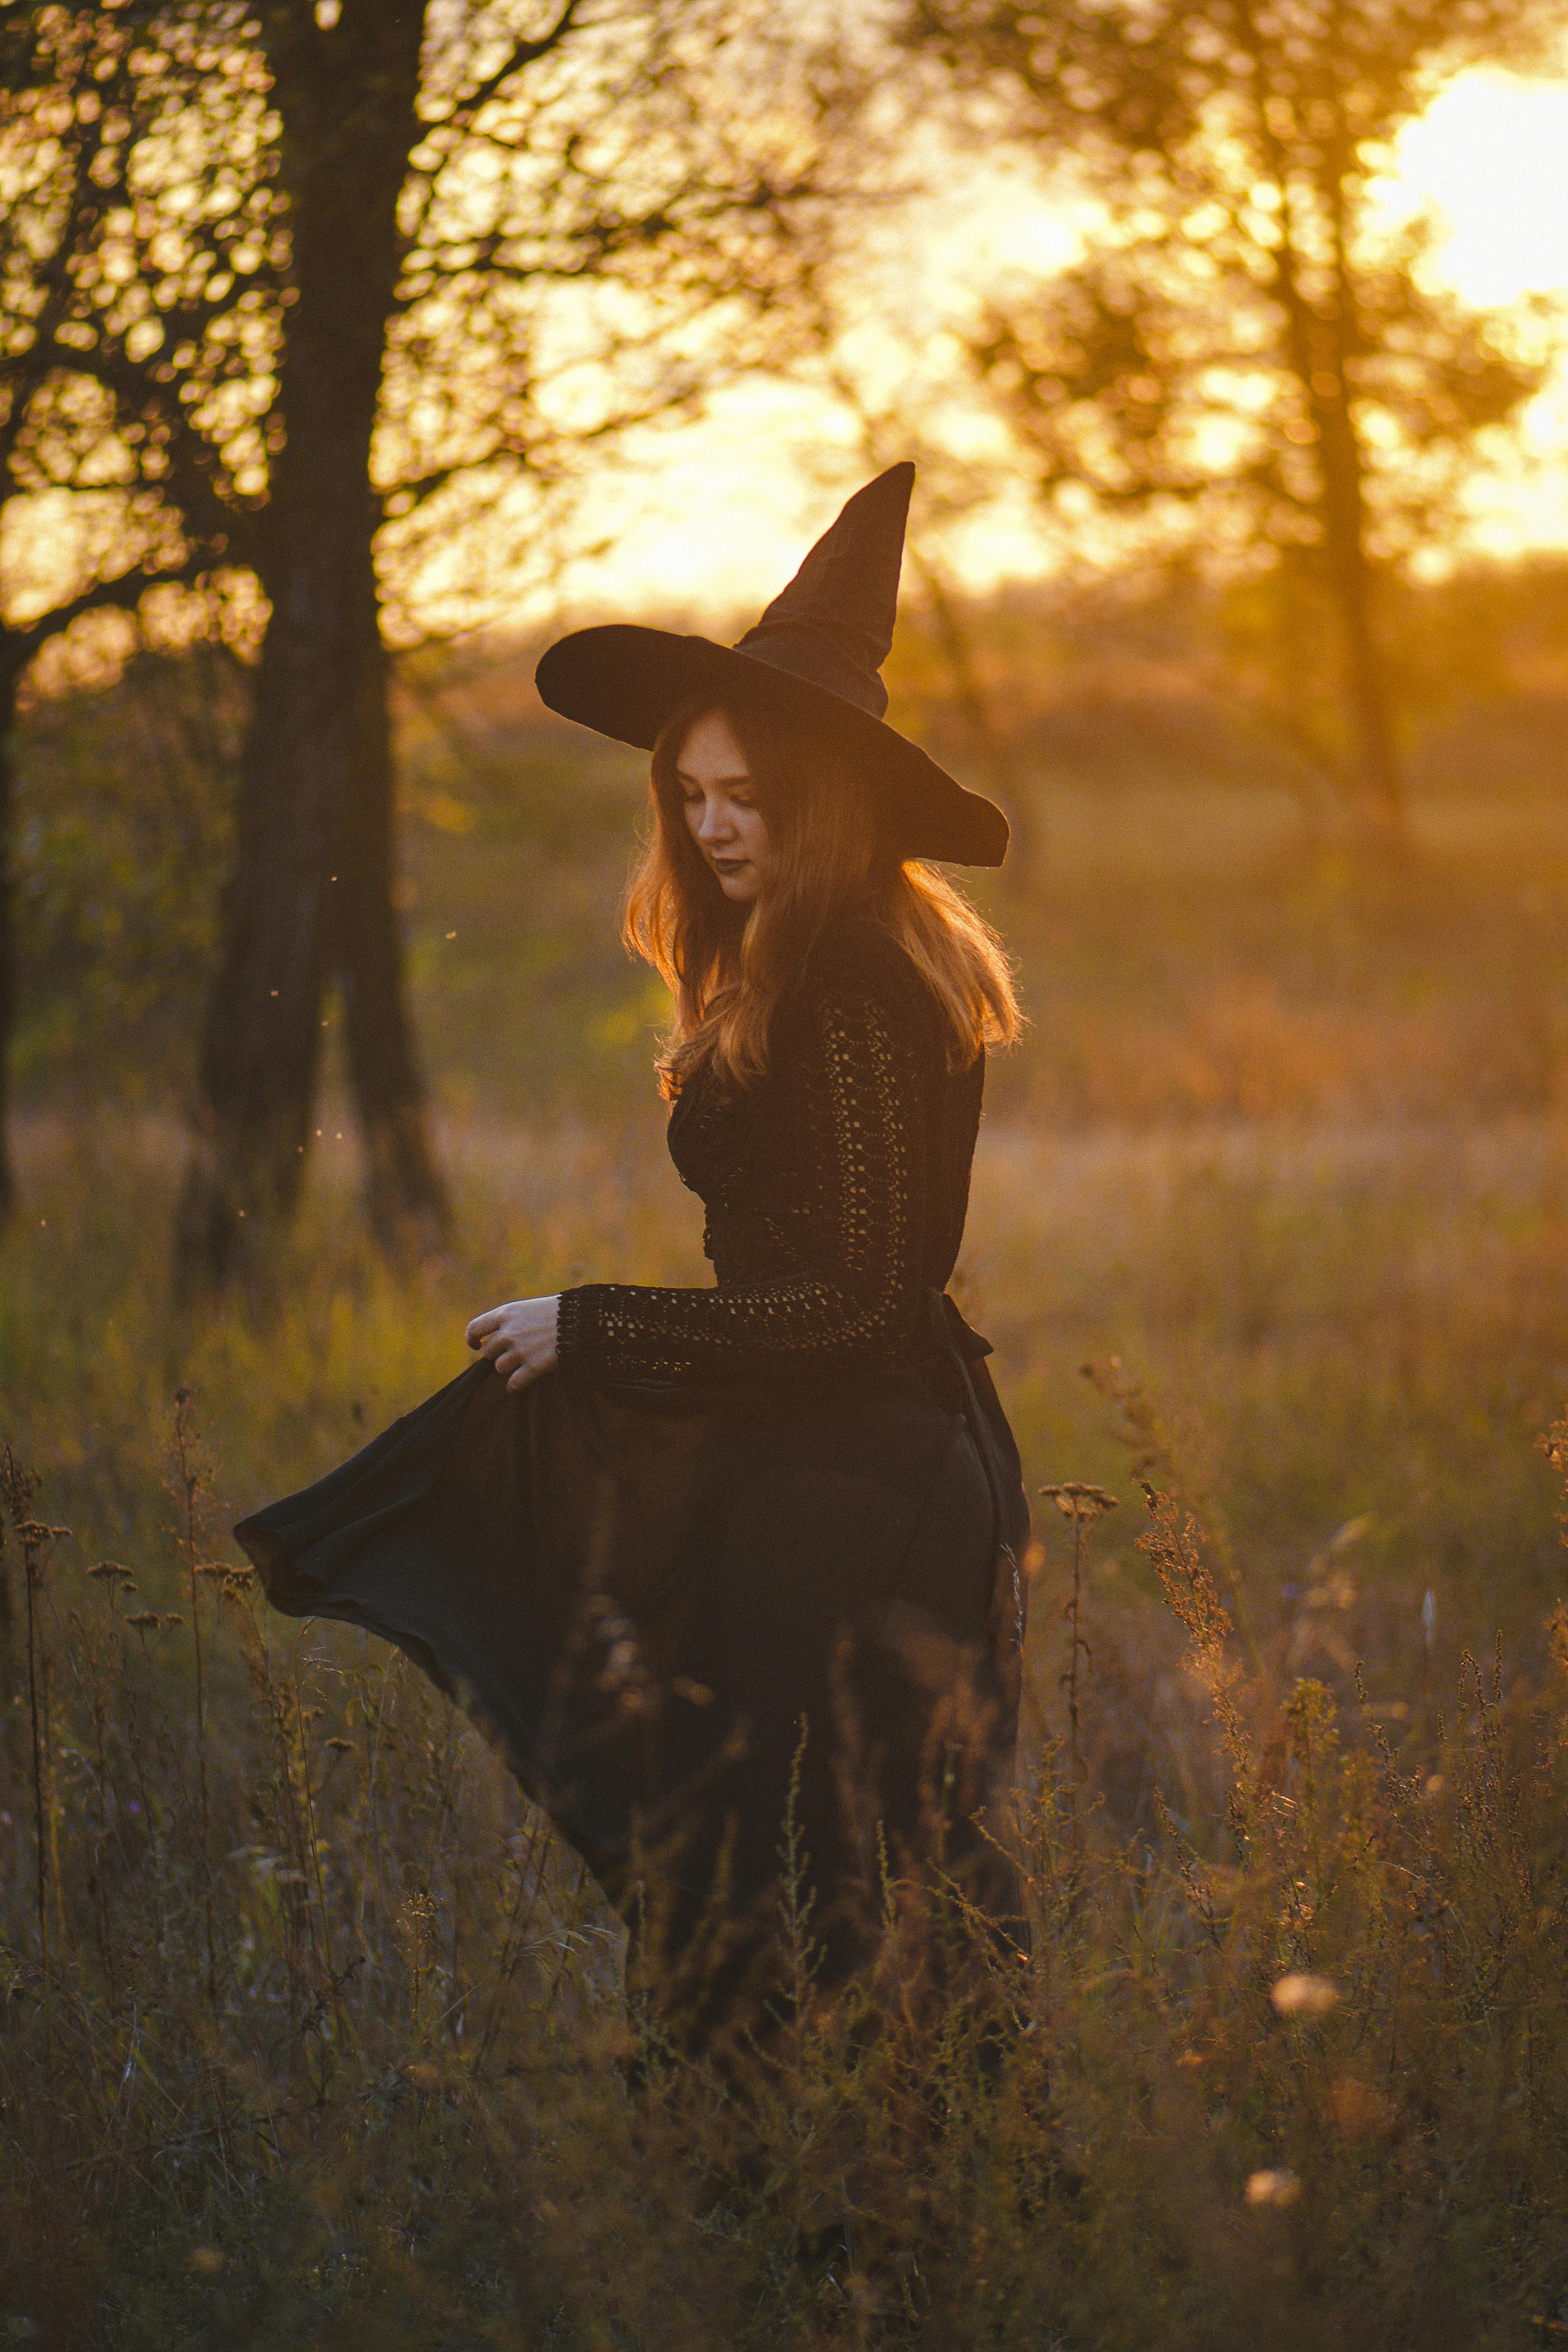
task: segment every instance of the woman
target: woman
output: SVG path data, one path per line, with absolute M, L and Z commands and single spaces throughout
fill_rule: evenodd
M 900 1885 L 958 1892 L 957 1915 L 1019 1937 L 1017 1889 L 998 1839 L 1013 1768 L 1021 1605 L 1016 1564 L 1027 1527 L 1016 1453 L 973 1334 L 944 1294 L 961 1241 L 988 1044 L 1012 1038 L 1018 1018 L 996 939 L 925 857 L 1000 862 L 1006 824 L 881 719 L 911 467 L 902 466 L 861 490 L 740 647 L 626 626 L 577 632 L 544 656 L 538 685 L 552 708 L 651 752 L 655 828 L 627 904 L 626 938 L 672 987 L 677 1021 L 661 1069 L 676 1168 L 704 1202 L 716 1288 L 595 1285 L 490 1307 L 468 1327 L 481 1363 L 313 1487 L 245 1521 L 237 1531 L 279 1608 L 357 1622 L 392 1639 L 474 1707 L 628 1923 L 635 1981 L 665 2037 L 689 2051 L 764 2032 L 799 1986 L 840 1982 L 868 1953 Z

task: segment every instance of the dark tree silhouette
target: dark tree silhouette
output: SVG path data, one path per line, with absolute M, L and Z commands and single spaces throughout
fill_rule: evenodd
M 155 488 L 166 563 L 190 575 L 227 562 L 253 572 L 268 608 L 242 768 L 235 865 L 201 1049 L 196 1134 L 178 1223 L 179 1278 L 192 1291 L 240 1276 L 297 1199 L 311 1139 L 323 1034 L 338 992 L 374 1232 L 391 1252 L 420 1252 L 441 1235 L 447 1202 L 430 1144 L 395 909 L 395 804 L 387 686 L 387 613 L 406 638 L 410 606 L 456 541 L 474 551 L 467 581 L 440 583 L 473 616 L 475 574 L 503 574 L 530 539 L 545 548 L 592 454 L 634 426 L 690 408 L 724 373 L 782 352 L 868 148 L 849 142 L 861 85 L 827 42 L 807 39 L 756 0 L 474 0 L 444 10 L 378 0 L 112 0 L 102 9 L 23 8 L 17 17 L 63 87 L 72 44 L 119 43 L 118 184 L 109 260 L 80 226 L 60 247 L 79 376 L 108 403 L 95 435 L 125 476 Z M 61 149 L 80 179 L 96 173 L 89 104 L 18 118 L 18 160 Z
M 296 1199 L 311 1125 L 328 982 L 342 980 L 351 1079 L 363 1138 L 372 1216 L 383 1239 L 438 1231 L 446 1203 L 428 1139 L 393 908 L 391 750 L 374 544 L 381 510 L 370 471 L 389 320 L 404 262 L 399 202 L 417 131 L 424 9 L 351 5 L 329 31 L 310 6 L 262 6 L 259 40 L 277 125 L 275 237 L 285 239 L 265 532 L 258 571 L 270 607 L 243 761 L 234 871 L 202 1047 L 198 1140 L 181 1213 L 181 1267 L 187 1283 L 223 1282 L 237 1270 L 245 1220 L 256 1236 Z
M 135 224 L 148 199 L 132 184 L 138 142 L 171 128 L 192 89 L 144 45 L 154 10 L 126 5 L 117 8 L 16 8 L 0 26 L 0 172 L 6 199 L 0 215 L 0 508 L 14 557 L 0 588 L 0 1216 L 13 1207 L 16 1189 L 5 1114 L 17 980 L 12 863 L 18 690 L 39 648 L 94 610 L 135 611 L 150 586 L 196 580 L 245 541 L 244 506 L 214 488 L 211 447 L 189 430 L 179 382 L 163 352 L 202 341 L 223 306 L 198 278 L 165 268 L 150 287 L 141 275 Z M 214 366 L 209 390 L 249 363 L 237 349 Z
M 328 982 L 341 984 L 350 1080 L 364 1139 L 373 1225 L 390 1249 L 420 1249 L 438 1234 L 446 1214 L 408 1016 L 394 898 L 394 797 L 379 547 L 405 573 L 438 523 L 468 508 L 469 528 L 502 532 L 509 480 L 564 483 L 574 452 L 685 403 L 747 352 L 742 324 L 775 310 L 809 280 L 840 109 L 817 80 L 787 72 L 787 47 L 731 1 L 640 0 L 632 7 L 506 0 L 449 12 L 436 39 L 423 5 L 271 0 L 233 26 L 237 39 L 256 22 L 272 115 L 281 296 L 262 582 L 270 607 L 242 785 L 236 873 L 203 1048 L 200 1131 L 181 1213 L 181 1266 L 186 1285 L 225 1282 L 296 1194 L 309 1144 Z

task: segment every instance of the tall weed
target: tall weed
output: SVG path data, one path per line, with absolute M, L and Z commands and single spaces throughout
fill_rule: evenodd
M 1098 1631 L 1083 1544 L 1101 1505 L 1096 1489 L 1063 1489 L 1072 1557 L 1032 1556 L 1037 1593 L 1079 1579 L 1067 1643 L 1046 1623 L 1035 1663 L 1037 1735 L 1011 1836 L 1025 1860 L 1035 1944 L 932 2012 L 930 1907 L 891 1885 L 885 1949 L 869 1979 L 830 2005 L 804 1998 L 747 2095 L 677 2068 L 628 2093 L 616 1927 L 469 1727 L 395 1654 L 357 1636 L 271 1619 L 246 1570 L 213 1556 L 212 1488 L 187 1398 L 171 1423 L 163 1557 L 79 1565 L 15 1455 L 5 1464 L 7 1872 L 0 2071 L 0 2307 L 15 2337 L 58 2345 L 743 2347 L 897 2344 L 1001 2347 L 1523 2346 L 1568 2323 L 1568 1629 L 1552 1624 L 1552 1680 L 1537 1691 L 1468 1657 L 1426 1720 L 1385 1727 L 1355 1691 L 1247 1664 L 1192 1517 L 1155 1492 L 1143 1543 L 1176 1633 L 1177 1697 L 1201 1769 L 1165 1776 L 1134 1824 L 1093 1765 L 1094 1679 L 1069 1680 Z M 1083 1726 L 1041 1682 L 1056 1667 Z

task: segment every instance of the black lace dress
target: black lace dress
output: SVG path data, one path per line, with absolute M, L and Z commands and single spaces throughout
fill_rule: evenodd
M 1020 1934 L 1016 1885 L 994 1842 L 1012 1780 L 1022 1614 L 1016 1564 L 1028 1527 L 1016 1452 L 982 1360 L 987 1349 L 943 1294 L 962 1240 L 984 1069 L 950 1070 L 940 1011 L 913 965 L 879 928 L 856 919 L 825 936 L 779 1006 L 765 1080 L 739 1095 L 699 1081 L 677 1100 L 668 1135 L 678 1171 L 704 1202 L 714 1289 L 590 1285 L 562 1297 L 558 1370 L 512 1395 L 489 1365 L 476 1365 L 311 1488 L 249 1517 L 236 1530 L 279 1609 L 361 1624 L 394 1641 L 473 1708 L 628 1922 L 667 2031 L 698 2045 L 724 2021 L 755 2021 L 778 1985 L 782 1851 L 788 1842 L 819 1984 L 843 1977 L 866 1952 L 885 1913 L 889 1876 L 953 1879 L 1005 1934 Z

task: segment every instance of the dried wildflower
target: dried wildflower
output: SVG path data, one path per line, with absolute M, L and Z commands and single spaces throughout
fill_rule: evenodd
M 1559 1599 L 1546 1625 L 1552 1654 L 1556 1664 L 1564 1673 L 1568 1675 L 1568 1604 Z
M 1287 2167 L 1256 2170 L 1250 2174 L 1246 2184 L 1245 2200 L 1250 2207 L 1289 2208 L 1298 2201 L 1301 2193 L 1301 2183 L 1298 2175 Z
M 1341 1998 L 1338 1988 L 1326 1978 L 1308 1972 L 1290 1972 L 1280 1978 L 1271 1988 L 1270 2000 L 1278 2014 L 1284 2016 L 1318 2017 L 1326 2014 L 1337 2005 Z
M 138 1630 L 157 1629 L 162 1622 L 156 1612 L 144 1610 L 131 1614 L 125 1622 Z
M 1239 1848 L 1246 1850 L 1251 1837 L 1252 1792 L 1258 1769 L 1231 1687 L 1236 1673 L 1226 1653 L 1234 1625 L 1200 1549 L 1197 1524 L 1190 1514 L 1184 1514 L 1173 1496 L 1160 1494 L 1145 1482 L 1142 1489 L 1152 1524 L 1136 1543 L 1155 1568 L 1168 1607 L 1187 1635 L 1191 1649 L 1190 1666 L 1206 1691 L 1235 1778 L 1228 1815 Z
M 221 2250 L 213 2247 L 205 2246 L 190 2249 L 185 2259 L 185 2267 L 194 2274 L 203 2277 L 217 2277 L 226 2266 L 226 2257 Z
M 1065 1518 L 1092 1522 L 1107 1512 L 1119 1507 L 1117 1497 L 1099 1486 L 1076 1481 L 1045 1486 L 1038 1490 L 1041 1496 L 1053 1501 Z
M 1073 1530 L 1073 1553 L 1070 1588 L 1062 1613 L 1068 1631 L 1068 1658 L 1067 1669 L 1059 1679 L 1066 1691 L 1068 1725 L 1068 1799 L 1075 1853 L 1079 1841 L 1079 1787 L 1082 1772 L 1079 1702 L 1080 1658 L 1087 1661 L 1091 1657 L 1090 1645 L 1083 1636 L 1081 1615 L 1085 1535 L 1107 1511 L 1117 1507 L 1117 1498 L 1102 1488 L 1079 1480 L 1041 1487 L 1040 1494 L 1054 1502 Z

